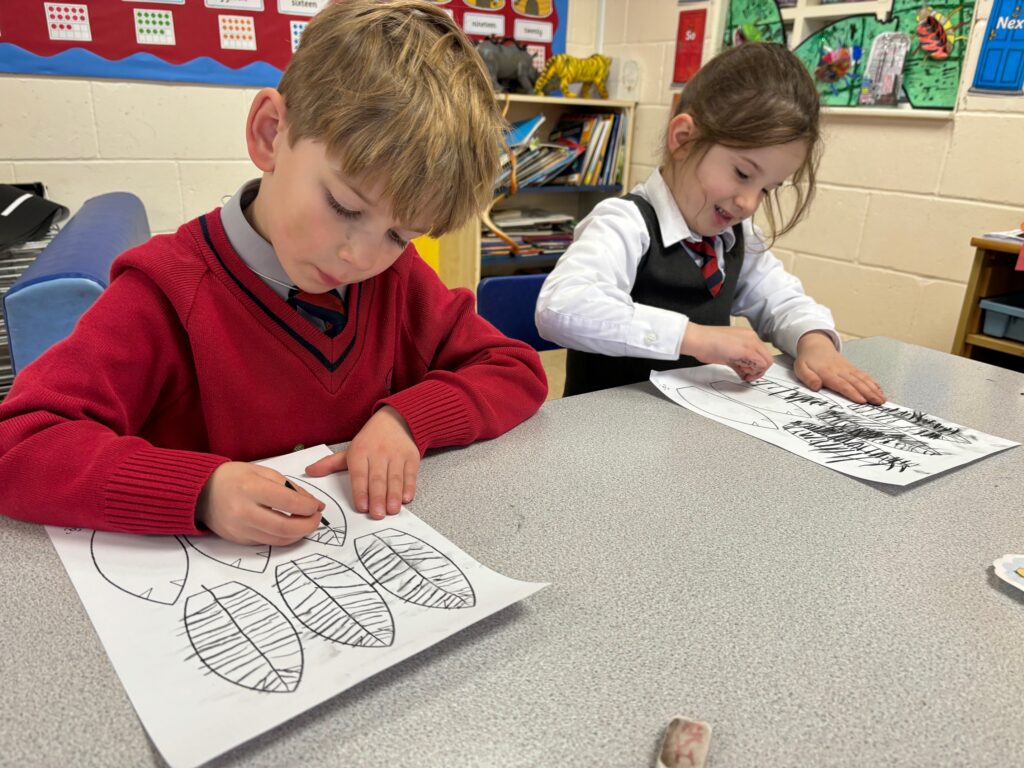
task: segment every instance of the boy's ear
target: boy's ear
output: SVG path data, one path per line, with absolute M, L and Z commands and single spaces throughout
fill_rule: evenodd
M 685 146 L 687 142 L 694 138 L 696 134 L 695 124 L 691 115 L 685 112 L 677 115 L 669 121 L 667 139 L 669 152 L 674 156 L 680 148 Z
M 279 92 L 272 88 L 263 88 L 258 92 L 251 105 L 246 124 L 246 139 L 249 157 L 262 172 L 272 172 L 276 164 L 276 156 L 277 142 L 286 140 L 284 135 L 286 110 L 284 99 Z

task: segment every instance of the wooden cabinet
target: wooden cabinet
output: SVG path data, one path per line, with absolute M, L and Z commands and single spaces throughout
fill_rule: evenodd
M 481 269 L 481 221 L 475 217 L 460 229 L 442 237 L 439 246 L 440 277 L 450 287 L 465 287 L 475 291 L 482 274 L 510 274 L 522 269 L 544 269 L 553 265 L 555 257 L 511 257 L 489 261 L 485 269 Z M 635 102 L 606 99 L 589 99 L 512 94 L 495 96 L 507 106 L 506 117 L 511 123 L 541 113 L 546 118 L 537 134 L 543 142 L 556 126 L 562 114 L 585 112 L 599 113 L 616 112 L 626 113 L 623 175 L 628 177 L 635 120 Z M 623 194 L 622 183 L 595 187 L 580 186 L 522 187 L 517 194 L 500 202 L 496 209 L 515 208 L 539 208 L 571 214 L 577 220 L 587 214 L 602 198 Z
M 1024 272 L 1015 269 L 1020 249 L 1020 245 L 978 237 L 971 240 L 971 245 L 977 248 L 952 349 L 954 354 L 1018 370 L 1024 366 L 1024 343 L 1007 338 L 998 338 L 983 334 L 983 311 L 979 306 L 980 299 L 1011 293 L 1024 291 Z

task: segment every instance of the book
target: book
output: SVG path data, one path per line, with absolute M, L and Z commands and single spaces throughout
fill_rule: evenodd
M 517 226 L 544 224 L 553 224 L 570 222 L 574 219 L 571 215 L 537 208 L 527 208 L 523 209 L 507 209 L 497 210 L 492 213 L 492 218 L 495 223 L 510 228 Z
M 544 114 L 538 114 L 529 118 L 511 123 L 506 133 L 506 141 L 509 147 L 514 147 L 527 144 L 530 140 L 536 136 L 538 130 L 545 120 Z

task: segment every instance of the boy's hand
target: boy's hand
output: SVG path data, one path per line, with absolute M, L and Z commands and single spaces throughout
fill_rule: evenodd
M 854 366 L 837 350 L 829 336 L 816 330 L 803 335 L 798 342 L 798 352 L 794 367 L 795 372 L 800 380 L 809 388 L 816 391 L 824 386 L 857 403 L 869 403 L 880 405 L 886 401 L 886 397 L 878 384 L 870 375 Z
M 735 371 L 744 381 L 749 382 L 759 379 L 772 364 L 772 357 L 768 349 L 751 329 L 728 326 L 707 326 L 698 324 L 691 321 L 688 325 L 680 349 L 680 354 L 689 355 L 704 363 L 715 363 L 727 365 Z
M 383 519 L 385 514 L 392 515 L 399 513 L 402 504 L 411 502 L 415 493 L 416 479 L 420 462 L 420 454 L 405 420 L 398 412 L 389 406 L 384 406 L 370 418 L 345 450 L 324 458 L 307 467 L 306 472 L 312 476 L 320 476 L 348 468 L 356 510 L 367 513 L 371 519 Z
M 218 467 L 209 478 L 200 495 L 196 510 L 196 519 L 222 538 L 241 544 L 289 545 L 313 532 L 319 525 L 324 504 L 303 489 L 292 490 L 285 486 L 286 477 L 271 469 L 243 462 L 229 462 Z

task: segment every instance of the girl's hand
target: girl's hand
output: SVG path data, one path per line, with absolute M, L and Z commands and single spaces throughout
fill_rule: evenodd
M 221 465 L 210 476 L 199 497 L 196 510 L 196 519 L 220 537 L 239 544 L 267 544 L 280 546 L 294 543 L 311 533 L 318 527 L 324 504 L 302 488 L 290 489 L 285 485 L 286 478 L 275 470 L 243 462 L 230 462 Z
M 384 406 L 371 417 L 345 450 L 324 458 L 307 467 L 306 472 L 312 476 L 321 476 L 348 468 L 356 510 L 370 514 L 372 520 L 399 513 L 402 504 L 411 502 L 415 493 L 417 475 L 420 462 L 420 455 L 405 419 L 391 406 Z
M 680 354 L 689 355 L 704 363 L 715 363 L 727 365 L 735 371 L 744 381 L 749 382 L 759 379 L 772 364 L 772 357 L 768 349 L 760 340 L 754 331 L 748 328 L 725 326 L 710 326 L 700 325 L 691 321 L 688 325 L 680 349 Z
M 803 335 L 798 342 L 798 352 L 794 367 L 795 372 L 802 383 L 815 392 L 824 386 L 857 403 L 869 403 L 880 405 L 886 401 L 886 397 L 878 384 L 870 375 L 856 367 L 837 351 L 829 335 L 816 331 L 812 331 Z

